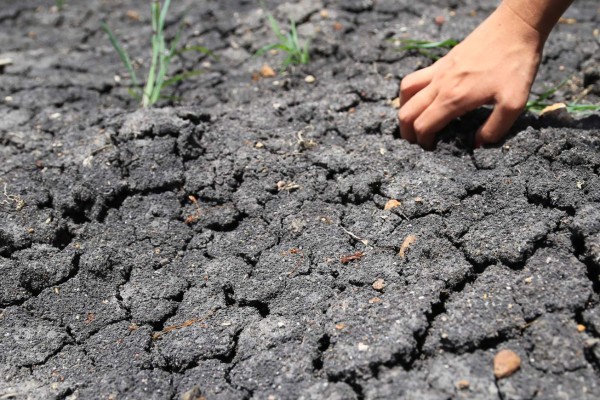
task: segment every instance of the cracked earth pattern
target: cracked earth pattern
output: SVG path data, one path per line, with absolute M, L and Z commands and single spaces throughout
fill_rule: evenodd
M 138 63 L 147 55 L 147 1 L 68 1 L 64 11 L 51 10 L 49 2 L 25 0 L 0 6 L 0 55 L 14 61 L 0 69 L 0 399 L 600 399 L 600 119 L 597 114 L 581 118 L 524 116 L 509 139 L 499 147 L 470 151 L 469 136 L 483 116 L 479 112 L 450 125 L 434 153 L 398 140 L 393 100 L 400 78 L 430 62 L 425 56 L 395 50 L 388 39 L 395 35 L 432 40 L 464 36 L 494 8 L 494 1 L 312 0 L 267 2 L 278 19 L 290 15 L 299 22 L 300 35 L 312 38 L 313 62 L 276 78 L 251 80 L 265 61 L 276 67 L 277 57 L 251 57 L 258 48 L 269 43 L 270 34 L 257 1 L 174 1 L 168 32 L 185 18 L 183 42 L 210 47 L 218 58 L 189 54 L 174 69 L 203 68 L 205 73 L 176 87 L 181 105 L 140 111 L 128 96 L 119 61 L 98 26 L 101 19 L 109 20 Z M 597 29 L 600 18 L 597 0 L 579 1 L 566 15 L 577 23 L 559 25 L 549 41 L 534 93 L 574 76 L 556 96 L 576 96 L 585 89 L 590 101 L 600 102 L 600 40 Z M 522 358 L 521 369 L 506 379 L 494 378 L 492 359 L 500 349 L 511 349 Z M 124 11 L 138 10 L 142 21 L 132 21 Z M 438 14 L 447 17 L 442 27 L 432 23 Z M 303 79 L 310 73 L 317 78 L 311 85 Z

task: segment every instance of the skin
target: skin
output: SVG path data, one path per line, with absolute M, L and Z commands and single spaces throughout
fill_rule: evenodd
M 573 0 L 504 0 L 492 14 L 462 42 L 431 66 L 406 76 L 401 82 L 399 119 L 401 136 L 412 143 L 417 143 L 428 150 L 435 146 L 435 134 L 454 119 L 483 105 L 493 105 L 494 109 L 488 119 L 476 133 L 476 146 L 497 142 L 503 138 L 524 109 L 539 66 L 544 45 L 550 32 Z

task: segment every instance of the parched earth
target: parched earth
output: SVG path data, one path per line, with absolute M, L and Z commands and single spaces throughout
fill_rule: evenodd
M 494 1 L 322 0 L 268 1 L 267 7 L 282 21 L 290 14 L 299 24 L 300 35 L 311 38 L 312 63 L 266 79 L 256 75 L 265 61 L 276 70 L 282 55 L 252 56 L 273 38 L 257 1 L 176 1 L 167 22 L 169 35 L 184 21 L 182 43 L 210 47 L 214 57 L 186 52 L 172 70 L 202 69 L 204 73 L 172 88 L 177 101 L 143 112 L 127 94 L 128 80 L 99 23 L 107 19 L 143 70 L 149 63 L 148 1 L 68 0 L 64 10 L 51 9 L 52 1 L 4 1 L 0 9 L 0 58 L 11 59 L 0 70 L 0 399 L 574 399 L 600 399 L 600 117 L 596 114 L 578 117 L 524 115 L 507 141 L 496 147 L 471 151 L 471 137 L 485 110 L 452 123 L 432 153 L 398 139 L 393 103 L 401 77 L 432 62 L 425 55 L 397 50 L 393 38 L 436 39 L 462 38 L 494 8 Z M 570 10 L 549 41 L 534 92 L 539 93 L 571 77 L 553 98 L 600 102 L 600 11 L 596 0 L 580 0 Z M 507 379 L 494 377 L 493 356 L 504 348 L 519 355 L 522 367 Z M 438 15 L 446 18 L 441 26 L 433 21 Z

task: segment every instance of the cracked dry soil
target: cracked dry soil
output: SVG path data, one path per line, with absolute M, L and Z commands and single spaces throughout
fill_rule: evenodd
M 69 1 L 62 12 L 50 11 L 48 2 L 25 0 L 16 2 L 3 1 L 0 10 L 0 50 L 14 61 L 0 72 L 0 399 L 493 399 L 600 399 L 600 118 L 594 114 L 577 120 L 523 117 L 512 136 L 499 147 L 469 151 L 468 138 L 482 115 L 467 116 L 447 129 L 437 150 L 429 153 L 398 139 L 394 108 L 390 105 L 401 77 L 431 62 L 425 56 L 395 50 L 387 39 L 395 35 L 433 40 L 464 36 L 495 7 L 494 1 L 306 0 L 290 3 L 268 1 L 279 20 L 291 14 L 304 37 L 312 37 L 313 62 L 286 75 L 252 81 L 251 76 L 266 61 L 276 67 L 277 57 L 250 57 L 271 38 L 256 1 L 176 1 L 167 23 L 171 33 L 184 15 L 184 42 L 211 47 L 219 59 L 189 54 L 174 69 L 204 68 L 205 73 L 176 87 L 179 106 L 140 111 L 128 96 L 119 61 L 98 26 L 101 18 L 109 21 L 137 60 L 147 57 L 148 25 L 146 1 Z M 550 39 L 534 92 L 575 76 L 558 94 L 575 97 L 586 88 L 590 102 L 600 101 L 598 1 L 581 0 L 566 14 L 577 22 L 559 25 Z M 500 349 L 511 349 L 522 358 L 521 369 L 507 379 L 495 380 L 492 359 Z M 438 14 L 447 17 L 442 27 L 432 22 Z M 311 84 L 303 79 L 308 73 L 318 78 Z

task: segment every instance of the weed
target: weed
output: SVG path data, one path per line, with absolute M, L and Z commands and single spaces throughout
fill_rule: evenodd
M 393 39 L 391 40 L 400 45 L 399 50 L 405 51 L 416 50 L 421 54 L 430 58 L 435 61 L 436 61 L 444 55 L 439 55 L 429 50 L 438 49 L 449 50 L 451 49 L 460 43 L 460 41 L 453 39 L 448 39 L 440 41 L 431 41 L 408 39 Z
M 267 12 L 267 17 L 272 31 L 278 40 L 275 44 L 268 45 L 260 49 L 256 54 L 258 56 L 262 55 L 271 50 L 277 49 L 282 51 L 287 54 L 283 61 L 281 69 L 284 70 L 290 65 L 308 64 L 310 58 L 309 55 L 309 41 L 306 41 L 301 45 L 298 35 L 296 24 L 294 20 L 290 19 L 290 32 L 286 34 L 283 33 L 279 24 L 271 14 Z
M 528 101 L 526 106 L 526 110 L 537 113 L 541 113 L 545 108 L 554 104 L 547 101 L 550 97 L 568 82 L 572 78 L 570 77 L 564 79 L 561 83 L 549 89 L 537 96 L 534 100 Z M 590 104 L 580 104 L 577 99 L 576 101 L 570 103 L 566 103 L 566 110 L 570 113 L 580 113 L 600 111 L 600 104 L 596 105 Z
M 202 71 L 189 71 L 167 78 L 168 69 L 173 58 L 187 51 L 197 51 L 204 54 L 211 54 L 210 50 L 200 46 L 189 47 L 177 50 L 181 34 L 181 29 L 168 45 L 164 32 L 164 26 L 171 0 L 166 0 L 161 8 L 159 1 L 153 1 L 151 5 L 152 37 L 151 41 L 152 47 L 152 58 L 146 81 L 143 90 L 129 56 L 113 33 L 105 22 L 101 23 L 102 28 L 107 34 L 112 45 L 131 76 L 132 86 L 129 90 L 130 94 L 145 108 L 151 106 L 164 97 L 161 94 L 165 88 L 183 80 L 202 73 Z
M 55 6 L 56 6 L 58 10 L 60 10 L 64 7 L 65 1 L 66 0 L 55 0 Z

